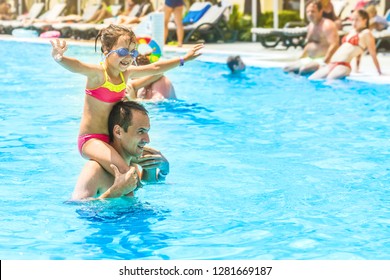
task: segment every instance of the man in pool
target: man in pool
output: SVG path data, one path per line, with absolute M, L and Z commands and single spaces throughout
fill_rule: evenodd
M 320 0 L 309 1 L 306 7 L 306 14 L 309 21 L 308 30 L 306 38 L 306 44 L 298 61 L 295 62 L 284 67 L 284 72 L 294 72 L 303 75 L 312 73 L 320 68 L 320 66 L 329 62 L 333 54 L 337 49 L 339 45 L 339 38 L 337 26 L 332 20 L 324 18 L 322 17 L 323 9 L 322 4 Z
M 236 74 L 245 71 L 246 66 L 245 65 L 240 56 L 236 55 L 238 56 L 229 56 L 226 63 L 232 74 Z
M 110 143 L 118 152 L 128 164 L 132 166 L 128 172 L 124 174 L 120 173 L 117 167 L 113 163 L 110 167 L 114 170 L 115 178 L 95 161 L 89 160 L 85 165 L 81 172 L 72 195 L 72 200 L 114 198 L 124 196 L 133 196 L 134 190 L 141 185 L 140 179 L 145 182 L 154 182 L 163 181 L 169 172 L 169 161 L 158 151 L 144 146 L 150 142 L 149 136 L 150 122 L 147 110 L 139 103 L 132 101 L 121 101 L 114 106 L 109 116 L 108 125 L 109 131 Z

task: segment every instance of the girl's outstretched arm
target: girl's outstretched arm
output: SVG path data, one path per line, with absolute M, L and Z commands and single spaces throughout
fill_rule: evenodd
M 136 90 L 137 90 L 143 87 L 147 86 L 152 83 L 158 80 L 164 75 L 161 74 L 157 74 L 159 75 L 148 76 L 141 78 L 127 81 L 129 85 L 130 83 L 132 87 Z
M 141 78 L 127 81 L 126 94 L 127 101 L 128 100 L 136 100 L 137 98 L 137 91 L 141 88 L 149 85 L 160 79 L 160 78 L 164 76 L 161 74 L 157 74 L 159 75 L 148 76 Z
M 198 52 L 205 46 L 202 44 L 197 44 L 191 49 L 182 57 L 179 57 L 166 60 L 160 60 L 154 63 L 142 66 L 130 66 L 127 70 L 128 74 L 130 78 L 137 78 L 146 76 L 159 74 L 172 69 L 176 67 L 184 64 L 184 62 L 190 61 L 196 58 L 202 54 Z
M 97 75 L 97 70 L 100 69 L 98 65 L 87 64 L 80 61 L 74 58 L 68 57 L 64 55 L 68 48 L 67 44 L 65 40 L 60 41 L 59 39 L 49 41 L 52 43 L 52 56 L 55 61 L 63 67 L 68 70 L 72 72 L 81 74 L 86 76 L 92 78 Z

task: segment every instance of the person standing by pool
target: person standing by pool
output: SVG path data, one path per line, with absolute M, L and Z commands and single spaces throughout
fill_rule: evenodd
M 339 46 L 339 39 L 337 27 L 333 21 L 322 17 L 322 4 L 320 0 L 309 1 L 306 7 L 306 15 L 310 22 L 308 26 L 308 30 L 306 40 L 306 44 L 298 61 L 284 67 L 284 72 L 294 72 L 303 75 L 312 73 L 318 69 L 323 64 L 329 62 L 333 54 Z
M 166 158 L 158 151 L 144 146 L 150 142 L 149 134 L 150 122 L 148 112 L 141 104 L 133 101 L 121 101 L 114 106 L 108 118 L 108 125 L 110 144 L 118 153 L 128 165 L 134 165 L 125 174 L 121 174 L 117 167 L 113 164 L 110 165 L 115 174 L 113 175 L 106 171 L 98 162 L 91 160 L 87 162 L 81 172 L 72 195 L 72 200 L 79 200 L 93 198 L 114 198 L 124 196 L 133 196 L 133 191 L 140 185 L 138 178 L 140 178 L 145 182 L 152 182 L 163 181 L 169 172 L 169 163 Z M 138 167 L 141 166 L 142 170 Z
M 173 13 L 174 19 L 176 26 L 176 31 L 178 43 L 178 47 L 182 47 L 184 35 L 183 18 L 184 1 L 182 0 L 165 0 L 164 11 L 164 42 L 166 43 L 168 36 L 169 29 L 168 28 L 168 24 L 171 18 L 172 13 Z
M 375 39 L 370 30 L 369 29 L 369 15 L 365 10 L 361 9 L 354 12 L 352 16 L 352 21 L 353 29 L 346 35 L 342 39 L 342 44 L 333 55 L 330 63 L 322 67 L 310 76 L 309 79 L 340 79 L 348 76 L 351 72 L 351 64 L 352 59 L 356 58 L 356 70 L 359 71 L 360 60 L 362 55 L 367 49 L 371 56 L 380 76 L 381 74 L 381 69 L 377 58 L 376 51 Z
M 185 61 L 191 61 L 200 55 L 199 51 L 203 46 L 201 43 L 194 46 L 182 57 L 174 58 L 166 60 L 160 60 L 154 63 L 143 66 L 131 66 L 137 54 L 136 47 L 136 37 L 132 31 L 124 26 L 111 25 L 100 31 L 95 40 L 95 49 L 98 38 L 101 42 L 101 47 L 104 57 L 104 61 L 99 65 L 88 64 L 64 55 L 67 48 L 66 41 L 52 40 L 52 55 L 55 61 L 63 67 L 72 72 L 81 74 L 87 77 L 86 91 L 83 115 L 81 121 L 78 142 L 79 152 L 84 157 L 96 161 L 103 166 L 104 169 L 114 175 L 114 172 L 110 166 L 112 164 L 118 167 L 119 171 L 123 174 L 129 171 L 130 167 L 110 144 L 109 139 L 107 126 L 109 113 L 115 104 L 125 98 L 126 87 L 126 83 L 129 78 L 134 78 L 158 74 L 184 64 Z

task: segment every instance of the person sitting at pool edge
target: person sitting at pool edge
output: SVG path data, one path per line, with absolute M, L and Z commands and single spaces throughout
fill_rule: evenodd
M 136 188 L 141 185 L 140 181 L 152 183 L 164 181 L 169 172 L 169 163 L 165 157 L 158 151 L 154 149 L 146 147 L 150 140 L 149 136 L 150 122 L 147 110 L 139 103 L 132 101 L 121 101 L 113 107 L 108 120 L 110 143 L 115 149 L 131 167 L 125 174 L 120 173 L 118 169 L 115 165 L 111 164 L 111 168 L 114 169 L 115 177 L 108 172 L 96 161 L 90 160 L 86 163 L 81 172 L 72 195 L 72 200 L 95 199 L 115 198 L 123 196 L 133 196 Z
M 337 49 L 339 45 L 339 37 L 337 28 L 335 23 L 331 20 L 323 17 L 323 8 L 320 0 L 316 0 L 312 1 L 309 1 L 306 6 L 306 15 L 309 21 L 308 29 L 306 37 L 306 44 L 298 60 L 285 66 L 283 70 L 286 72 L 293 72 L 302 75 L 310 74 L 317 70 L 322 65 L 329 62 L 333 54 Z
M 229 56 L 227 60 L 227 65 L 229 69 L 230 69 L 232 74 L 235 73 L 239 73 L 245 71 L 245 67 L 246 67 L 240 56 Z
M 336 51 L 328 64 L 320 68 L 309 77 L 310 80 L 327 79 L 329 80 L 334 79 L 341 79 L 347 76 L 349 76 L 352 70 L 351 62 L 354 58 L 356 62 L 356 72 L 358 72 L 362 55 L 367 51 L 371 56 L 379 75 L 382 75 L 376 51 L 375 39 L 369 28 L 369 15 L 364 9 L 355 11 L 352 15 L 352 24 L 353 28 L 348 34 L 343 37 L 341 46 Z

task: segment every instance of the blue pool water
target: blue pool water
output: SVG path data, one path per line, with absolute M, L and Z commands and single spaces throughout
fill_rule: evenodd
M 390 104 L 388 86 L 368 84 L 345 80 L 330 84 L 309 81 L 305 78 L 285 74 L 279 69 L 248 68 L 245 75 L 232 77 L 224 64 L 196 61 L 166 73 L 174 84 L 179 100 L 155 104 L 145 104 L 151 115 L 151 145 L 161 150 L 171 162 L 171 171 L 166 184 L 147 185 L 137 193 L 135 199 L 116 199 L 102 202 L 72 203 L 68 201 L 79 173 L 85 161 L 78 155 L 76 141 L 84 95 L 85 78 L 67 71 L 54 63 L 50 55 L 50 45 L 0 41 L 0 50 L 9 50 L 0 57 L 0 125 L 0 224 L 0 259 L 280 259 L 390 259 L 390 201 L 389 130 Z M 96 64 L 100 60 L 91 47 L 71 46 L 68 54 Z

